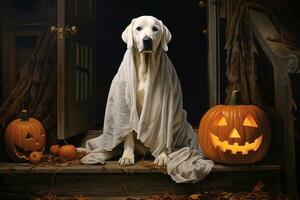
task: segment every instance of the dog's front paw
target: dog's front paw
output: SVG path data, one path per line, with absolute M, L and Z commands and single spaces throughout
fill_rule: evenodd
M 130 152 L 124 152 L 123 155 L 119 160 L 119 164 L 122 166 L 134 165 L 135 163 L 134 158 L 134 154 Z
M 162 153 L 154 160 L 154 164 L 156 164 L 162 167 L 165 167 L 168 163 L 170 160 L 170 159 L 164 151 L 163 153 Z

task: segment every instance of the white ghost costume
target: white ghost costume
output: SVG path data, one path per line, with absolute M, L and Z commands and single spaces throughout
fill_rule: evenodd
M 103 130 L 103 134 L 86 142 L 86 151 L 90 153 L 82 158 L 81 162 L 87 164 L 104 164 L 106 158 L 103 158 L 103 152 L 112 152 L 116 146 L 123 142 L 126 136 L 133 131 L 135 131 L 137 139 L 147 147 L 155 158 L 164 151 L 168 154 L 170 161 L 167 165 L 167 171 L 171 178 L 178 183 L 187 182 L 198 182 L 208 175 L 214 165 L 212 161 L 205 159 L 199 147 L 196 134 L 191 126 L 187 121 L 187 114 L 183 108 L 181 88 L 176 72 L 171 62 L 166 53 L 167 47 L 165 38 L 162 38 L 161 44 L 154 54 L 149 54 L 146 85 L 144 96 L 144 102 L 140 116 L 138 115 L 136 98 L 137 78 L 134 57 L 135 50 L 131 44 L 127 50 L 117 73 L 112 81 L 107 101 Z

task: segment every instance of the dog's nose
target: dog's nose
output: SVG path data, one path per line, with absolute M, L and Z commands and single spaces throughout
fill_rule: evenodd
M 145 37 L 143 40 L 144 50 L 152 50 L 152 39 L 149 37 Z

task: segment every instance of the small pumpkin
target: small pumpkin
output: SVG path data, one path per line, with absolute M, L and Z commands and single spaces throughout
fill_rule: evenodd
M 51 151 L 49 152 L 53 155 L 58 155 L 59 154 L 60 146 L 56 144 L 57 145 L 52 145 L 49 150 Z
M 34 151 L 30 153 L 29 157 L 29 161 L 34 164 L 36 164 L 41 162 L 43 157 L 43 153 L 42 152 Z
M 69 161 L 74 160 L 78 158 L 78 154 L 75 146 L 73 145 L 65 145 L 61 147 L 59 151 L 59 156 L 60 160 L 65 161 Z
M 228 105 L 218 105 L 207 111 L 201 120 L 199 127 L 198 139 L 201 147 L 206 157 L 218 163 L 233 164 L 243 164 L 256 162 L 262 159 L 266 154 L 270 144 L 270 126 L 269 121 L 265 113 L 259 108 L 253 105 L 237 105 L 238 95 L 238 89 L 232 93 L 230 104 Z
M 13 121 L 7 126 L 4 137 L 4 141 L 7 154 L 12 161 L 19 162 L 28 161 L 28 157 L 31 152 L 36 151 L 43 151 L 45 147 L 46 137 L 45 131 L 43 126 L 37 119 L 33 118 L 28 118 L 27 110 L 22 110 L 21 118 L 17 119 Z

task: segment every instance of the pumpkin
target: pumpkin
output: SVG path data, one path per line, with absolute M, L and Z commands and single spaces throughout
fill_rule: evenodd
M 13 121 L 7 126 L 4 137 L 4 140 L 6 151 L 10 159 L 17 162 L 28 161 L 28 156 L 31 152 L 36 151 L 43 151 L 45 147 L 46 138 L 45 131 L 41 123 L 37 119 L 33 118 L 28 118 L 27 111 L 22 109 L 21 118 Z
M 60 160 L 65 161 L 69 161 L 74 160 L 78 158 L 78 154 L 75 146 L 71 145 L 65 145 L 61 147 L 59 151 L 59 156 Z
M 232 93 L 229 105 L 218 105 L 208 110 L 200 121 L 198 137 L 200 145 L 206 157 L 218 163 L 233 164 L 243 164 L 256 162 L 262 159 L 266 154 L 270 144 L 270 125 L 266 115 L 259 107 L 252 105 L 237 105 L 238 95 L 238 90 L 236 90 Z
M 56 144 L 57 145 L 52 145 L 50 148 L 50 153 L 53 155 L 58 155 L 59 154 L 60 146 Z
M 29 161 L 34 164 L 36 164 L 41 162 L 43 157 L 43 153 L 42 152 L 34 151 L 30 153 L 29 157 Z

